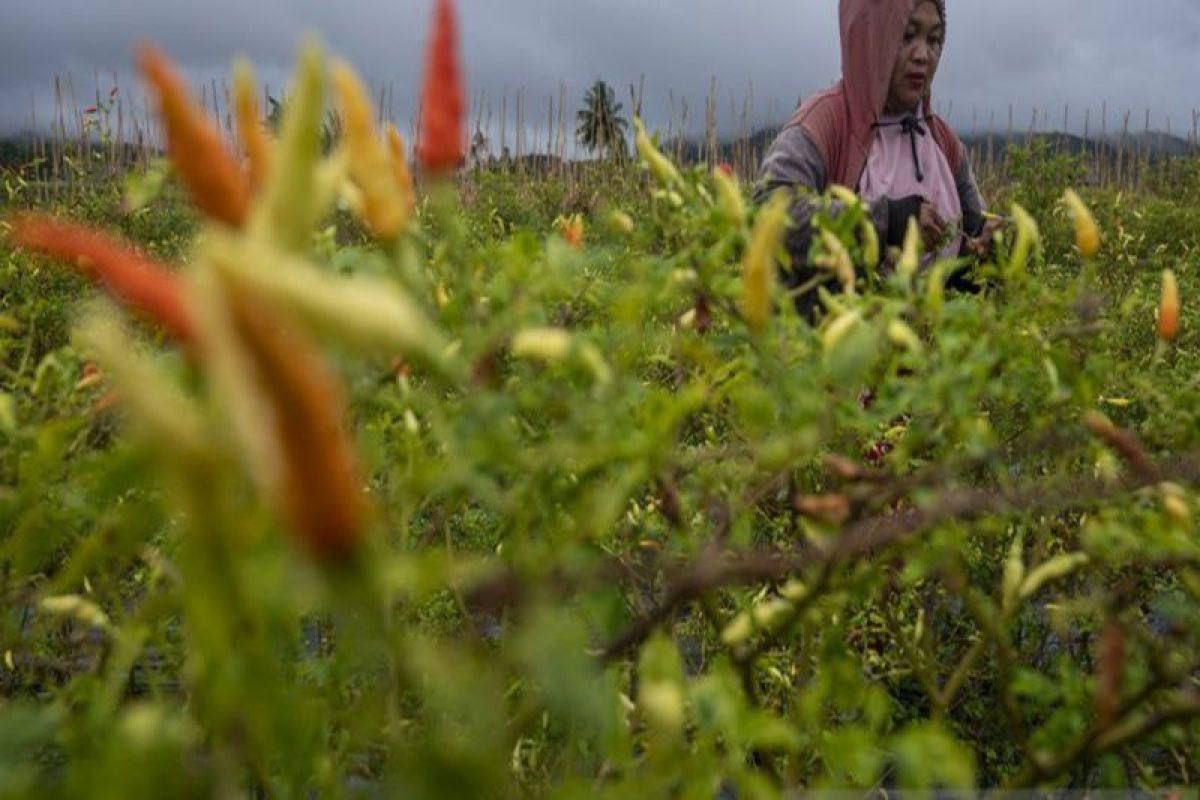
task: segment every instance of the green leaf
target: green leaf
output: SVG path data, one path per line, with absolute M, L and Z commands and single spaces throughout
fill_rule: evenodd
M 928 790 L 941 788 L 965 791 L 976 788 L 976 776 L 974 758 L 972 752 L 938 723 L 920 723 L 906 729 L 895 736 L 888 744 L 896 764 L 898 787 L 909 790 Z

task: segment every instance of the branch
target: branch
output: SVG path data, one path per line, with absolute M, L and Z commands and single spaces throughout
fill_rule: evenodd
M 1190 455 L 1154 465 L 1149 469 L 1116 481 L 1083 478 L 1015 487 L 947 491 L 925 508 L 868 518 L 848 527 L 828 549 L 806 543 L 790 553 L 763 552 L 731 553 L 723 558 L 709 553 L 689 569 L 684 569 L 660 604 L 633 623 L 604 650 L 605 659 L 617 658 L 639 645 L 660 624 L 673 617 L 676 611 L 708 592 L 723 588 L 777 581 L 815 567 L 826 569 L 869 555 L 882 548 L 910 540 L 944 522 L 976 520 L 983 517 L 1008 513 L 1044 513 L 1086 507 L 1169 479 L 1192 484 L 1200 483 L 1200 456 Z
M 768 582 L 776 579 L 780 573 L 779 558 L 773 554 L 763 554 L 736 561 L 725 561 L 712 547 L 704 556 L 678 578 L 661 603 L 636 620 L 604 649 L 602 659 L 611 660 L 623 656 L 644 642 L 658 626 L 674 616 L 676 612 L 692 602 L 715 590 L 726 586 Z
M 670 556 L 660 556 L 648 561 L 646 569 L 666 570 L 676 576 L 664 599 L 615 638 L 602 652 L 606 660 L 618 659 L 636 648 L 660 625 L 672 618 L 678 611 L 708 593 L 725 588 L 778 582 L 794 574 L 815 570 L 828 571 L 892 545 L 904 543 L 948 521 L 970 521 L 1002 514 L 1041 514 L 1087 507 L 1168 480 L 1194 485 L 1200 484 L 1200 452 L 1148 463 L 1134 473 L 1114 481 L 1084 478 L 977 489 L 951 489 L 943 492 L 921 508 L 881 514 L 852 523 L 830 544 L 803 543 L 789 551 L 758 550 L 722 551 L 714 543 L 693 563 L 663 564 Z M 523 604 L 529 597 L 528 583 L 532 577 L 507 570 L 472 587 L 467 593 L 469 606 L 478 609 L 496 609 Z M 584 586 L 610 583 L 628 573 L 631 565 L 619 556 L 608 558 L 580 573 L 557 569 L 547 576 L 554 591 L 566 597 Z
M 1152 481 L 1157 475 L 1157 471 L 1140 440 L 1134 433 L 1116 425 L 1104 415 L 1098 412 L 1091 412 L 1084 417 L 1084 423 L 1090 432 L 1119 454 L 1139 477 Z
M 1095 730 L 1079 742 L 1057 757 L 1049 760 L 1034 758 L 1024 769 L 1005 784 L 1006 790 L 1028 788 L 1057 778 L 1069 769 L 1083 757 L 1092 759 L 1143 740 L 1172 724 L 1200 718 L 1200 695 L 1193 691 L 1181 691 L 1166 708 L 1105 729 Z

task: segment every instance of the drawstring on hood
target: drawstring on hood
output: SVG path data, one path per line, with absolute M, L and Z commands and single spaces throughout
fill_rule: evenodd
M 919 117 L 910 112 L 897 121 L 873 123 L 873 128 L 879 128 L 895 126 L 900 126 L 903 132 L 910 137 L 911 150 L 915 169 L 915 175 L 918 182 L 924 183 L 925 177 L 920 158 L 917 140 L 918 135 L 924 137 L 928 132 L 923 124 L 926 117 Z

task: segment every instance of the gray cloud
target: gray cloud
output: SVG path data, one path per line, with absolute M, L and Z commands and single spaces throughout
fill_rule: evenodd
M 677 119 L 686 97 L 692 130 L 701 128 L 710 75 L 719 78 L 718 111 L 724 129 L 734 128 L 753 87 L 752 123 L 763 124 L 788 112 L 797 97 L 828 85 L 840 72 L 834 0 L 460 0 L 467 71 L 473 93 L 488 100 L 498 117 L 501 98 L 524 86 L 529 125 L 545 119 L 547 100 L 565 84 L 572 107 L 591 80 L 602 77 L 618 88 L 628 108 L 628 86 L 646 76 L 646 117 L 665 128 L 673 95 Z M 127 90 L 134 85 L 129 73 L 134 42 L 155 39 L 199 81 L 221 76 L 233 54 L 249 54 L 259 66 L 261 77 L 276 88 L 284 81 L 297 42 L 304 31 L 318 31 L 331 49 L 351 60 L 374 82 L 392 86 L 395 116 L 407 121 L 415 106 L 430 0 L 205 0 L 46 0 L 8 4 L 0 34 L 0 128 L 13 129 L 29 125 L 31 96 L 43 121 L 50 114 L 53 76 L 70 74 L 81 106 L 90 100 L 97 70 L 106 89 L 114 72 Z M 1036 107 L 1060 126 L 1065 105 L 1071 108 L 1072 127 L 1081 128 L 1085 108 L 1098 120 L 1101 102 L 1108 101 L 1111 125 L 1128 108 L 1140 123 L 1148 106 L 1155 126 L 1187 131 L 1200 101 L 1195 82 L 1200 74 L 1200 5 L 1193 0 L 1005 0 L 999 3 L 950 0 L 951 32 L 935 91 L 940 105 L 960 127 L 994 118 L 1006 125 L 1010 102 L 1019 127 L 1027 126 Z

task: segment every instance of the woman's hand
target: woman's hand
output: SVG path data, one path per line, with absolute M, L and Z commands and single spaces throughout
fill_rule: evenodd
M 934 206 L 927 202 L 923 202 L 920 207 L 918 222 L 925 250 L 930 253 L 941 245 L 945 232 L 946 224 Z
M 978 259 L 985 259 L 990 255 L 994 245 L 994 234 L 1001 229 L 1004 223 L 1003 218 L 989 217 L 985 221 L 982 231 L 978 237 L 966 239 L 966 250 Z
M 889 200 L 888 246 L 900 247 L 904 244 L 910 222 L 916 220 L 925 252 L 931 252 L 941 247 L 946 229 L 946 223 L 933 205 L 919 195 L 912 195 L 907 197 Z

